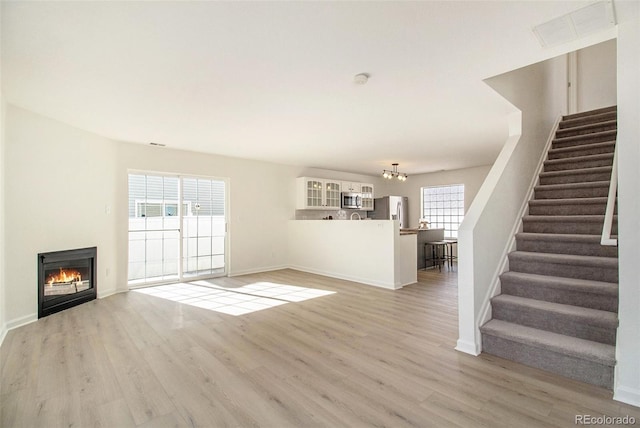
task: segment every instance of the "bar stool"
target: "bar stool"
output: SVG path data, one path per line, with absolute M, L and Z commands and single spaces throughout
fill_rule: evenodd
M 444 242 L 448 245 L 449 266 L 450 270 L 453 266 L 454 259 L 456 261 L 457 261 L 457 251 L 455 253 L 456 255 L 454 255 L 454 247 L 455 245 L 457 250 L 457 239 L 446 239 L 442 242 Z
M 432 261 L 435 267 L 436 263 L 440 272 L 444 263 L 449 263 L 448 248 L 448 243 L 444 241 L 432 241 L 425 243 L 425 271 L 428 267 L 427 262 Z M 431 246 L 431 257 L 426 257 L 429 253 L 427 246 Z

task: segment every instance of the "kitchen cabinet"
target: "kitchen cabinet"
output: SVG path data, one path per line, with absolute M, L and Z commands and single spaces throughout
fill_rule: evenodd
M 341 182 L 336 180 L 305 177 L 301 177 L 297 179 L 297 200 L 296 209 L 303 209 L 339 210 L 341 199 Z
M 350 192 L 361 193 L 361 183 L 346 182 L 342 182 L 341 184 L 342 192 Z
M 374 189 L 373 184 L 363 183 L 360 184 L 362 196 L 362 210 L 369 211 L 374 210 Z

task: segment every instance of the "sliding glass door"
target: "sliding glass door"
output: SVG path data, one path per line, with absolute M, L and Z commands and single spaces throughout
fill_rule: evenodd
M 129 174 L 129 263 L 128 276 L 129 284 L 133 286 L 147 284 L 226 275 L 226 181 L 207 178 L 137 174 Z
M 221 275 L 225 273 L 225 252 L 226 230 L 225 203 L 225 182 L 215 180 L 199 178 L 182 178 L 182 199 L 186 208 L 183 212 L 182 223 L 182 265 L 184 277 L 196 277 Z

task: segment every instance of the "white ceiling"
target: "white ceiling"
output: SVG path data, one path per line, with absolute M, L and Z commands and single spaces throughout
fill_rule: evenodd
M 534 26 L 591 3 L 587 1 L 556 1 L 292 2 L 193 2 L 189 1 L 167 2 L 2 2 L 2 95 L 10 103 L 113 139 L 146 144 L 154 141 L 167 147 L 289 164 L 376 175 L 393 162 L 399 162 L 399 170 L 410 174 L 492 164 L 507 136 L 506 115 L 514 109 L 484 84 L 482 80 L 574 49 L 570 46 L 543 50 L 532 31 Z M 367 85 L 355 85 L 353 75 L 364 72 L 371 75 Z

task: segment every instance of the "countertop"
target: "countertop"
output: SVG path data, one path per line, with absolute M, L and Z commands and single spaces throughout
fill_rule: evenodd
M 404 229 L 400 229 L 400 235 L 412 234 L 416 234 L 420 232 L 432 231 L 436 231 L 445 230 L 443 229 L 425 229 L 411 228 L 408 228 Z

